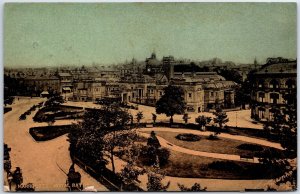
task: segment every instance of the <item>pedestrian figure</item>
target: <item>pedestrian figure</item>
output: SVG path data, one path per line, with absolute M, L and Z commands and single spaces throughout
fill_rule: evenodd
M 9 186 L 9 190 L 11 190 L 11 186 L 13 179 L 13 174 L 9 171 L 7 174 L 7 178 Z
M 16 169 L 13 174 L 13 181 L 16 185 L 16 191 L 18 187 L 22 184 L 23 180 L 22 173 L 20 167 L 16 167 Z

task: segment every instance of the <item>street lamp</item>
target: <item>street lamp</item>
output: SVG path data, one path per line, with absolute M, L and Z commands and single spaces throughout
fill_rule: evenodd
M 236 112 L 236 129 L 237 127 L 237 110 Z

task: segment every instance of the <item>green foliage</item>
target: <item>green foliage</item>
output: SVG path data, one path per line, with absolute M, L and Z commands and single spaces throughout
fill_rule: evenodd
M 54 95 L 48 99 L 45 103 L 45 106 L 48 107 L 53 107 L 58 106 L 63 103 L 64 103 L 64 101 L 63 97 L 57 94 L 58 95 Z
M 147 146 L 151 147 L 155 147 L 153 148 L 158 149 L 160 146 L 161 148 L 161 146 L 158 139 L 157 139 L 156 135 L 154 131 L 151 131 L 150 137 L 148 138 L 147 142 Z
M 188 114 L 188 113 L 184 113 L 183 118 L 182 118 L 187 125 L 188 119 L 190 119 L 189 115 Z
M 297 105 L 296 90 L 292 89 L 285 94 L 284 98 L 287 103 L 285 109 L 279 109 L 279 107 L 273 106 L 273 115 L 274 119 L 264 124 L 264 130 L 268 133 L 277 135 L 279 137 L 279 141 L 281 145 L 284 149 L 284 154 L 286 158 L 274 153 L 269 153 L 270 151 L 264 153 L 263 152 L 264 156 L 260 158 L 260 162 L 267 166 L 271 166 L 276 167 L 277 171 L 282 172 L 280 178 L 279 176 L 276 180 L 277 185 L 290 182 L 293 190 L 295 190 L 297 186 L 297 166 L 295 163 L 297 156 Z
M 134 184 L 135 182 L 139 182 L 138 178 L 139 176 L 144 174 L 145 172 L 145 170 L 139 167 L 138 168 L 136 164 L 132 162 L 128 162 L 121 171 L 119 174 L 118 172 L 118 174 L 126 185 Z
M 228 120 L 226 112 L 223 112 L 223 110 L 219 108 L 218 107 L 214 113 L 213 111 L 213 113 L 215 117 L 213 120 L 215 124 L 216 122 L 222 130 L 223 129 L 223 125 L 229 121 L 229 118 Z M 219 133 L 221 132 L 216 132 L 216 133 L 215 135 L 221 134 Z
M 184 185 L 178 184 L 178 186 L 180 189 L 180 191 L 189 192 L 193 192 L 206 191 L 207 188 L 205 186 L 203 189 L 199 183 L 195 183 L 191 188 L 185 187 Z
M 148 179 L 147 186 L 147 190 L 151 192 L 162 191 L 167 191 L 170 185 L 170 182 L 168 182 L 165 186 L 162 182 L 164 175 L 162 175 L 159 168 L 157 167 L 153 167 L 152 171 L 148 172 Z
M 211 122 L 212 118 L 211 117 L 207 117 L 203 115 L 201 116 L 197 116 L 199 117 L 195 118 L 195 122 L 198 123 L 202 130 L 203 130 L 204 127 Z
M 114 169 L 114 148 L 117 146 L 121 146 L 125 144 L 125 136 L 116 136 L 120 134 L 115 131 L 120 131 L 129 129 L 128 124 L 130 120 L 130 114 L 126 111 L 121 109 L 119 106 L 112 104 L 113 105 L 105 106 L 101 107 L 101 109 L 97 109 L 87 110 L 84 115 L 82 121 L 77 124 L 73 126 L 71 131 L 69 134 L 70 147 L 70 151 L 80 155 L 82 159 L 87 161 L 90 163 L 96 163 L 96 165 L 104 165 L 108 162 L 103 158 L 105 151 L 109 151 L 111 161 Z
M 136 114 L 136 118 L 138 122 L 139 124 L 140 122 L 144 117 L 142 112 L 140 111 Z
M 164 95 L 157 101 L 156 106 L 156 113 L 159 114 L 166 114 L 166 116 L 171 117 L 170 120 L 171 124 L 173 122 L 173 118 L 172 117 L 176 114 L 183 114 L 186 108 L 186 105 L 183 98 L 184 92 L 182 88 L 180 87 L 170 85 L 165 88 L 164 89 Z

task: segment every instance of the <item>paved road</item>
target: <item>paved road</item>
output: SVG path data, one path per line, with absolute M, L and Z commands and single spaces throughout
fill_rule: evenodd
M 18 102 L 18 99 L 12 106 L 13 110 L 4 115 L 4 143 L 7 143 L 12 149 L 10 154 L 13 169 L 17 166 L 22 168 L 24 180 L 24 184 L 31 182 L 35 185 L 37 191 L 66 191 L 65 182 L 67 178 L 63 171 L 61 171 L 57 164 L 57 161 L 63 161 L 65 171 L 67 171 L 69 166 L 72 164 L 69 156 L 68 145 L 69 144 L 66 140 L 66 135 L 52 140 L 44 142 L 36 142 L 30 135 L 28 132 L 29 127 L 45 125 L 45 123 L 34 123 L 32 120 L 32 116 L 36 113 L 32 113 L 25 121 L 19 121 L 19 116 L 26 111 L 33 105 L 43 101 L 39 98 L 21 98 Z M 105 187 L 93 179 L 87 174 L 81 171 L 82 179 L 82 183 L 86 186 L 93 185 L 100 191 L 108 191 Z M 59 124 L 63 123 L 61 120 Z

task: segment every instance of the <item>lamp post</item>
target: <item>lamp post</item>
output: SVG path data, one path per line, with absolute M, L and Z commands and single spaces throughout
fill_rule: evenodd
M 236 129 L 237 127 L 237 110 L 236 112 Z

